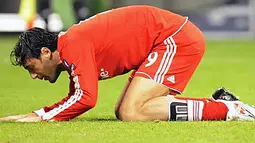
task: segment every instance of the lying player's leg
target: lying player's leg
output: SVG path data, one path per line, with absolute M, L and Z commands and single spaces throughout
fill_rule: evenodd
M 247 106 L 240 102 L 217 101 L 205 98 L 200 99 L 194 98 L 188 98 L 172 97 L 166 96 L 172 92 L 177 92 L 181 93 L 183 91 L 203 56 L 205 48 L 205 44 L 204 39 L 200 31 L 192 23 L 188 22 L 178 34 L 168 37 L 164 42 L 164 43 L 153 49 L 147 60 L 142 64 L 136 73 L 135 77 L 127 88 L 126 93 L 122 96 L 118 112 L 121 120 L 177 120 L 187 120 L 191 121 L 198 120 L 226 120 L 226 116 L 231 113 L 233 118 L 245 110 L 238 110 L 241 109 L 245 109 L 248 116 L 253 116 L 254 112 L 255 109 L 247 105 Z M 235 109 L 235 104 L 239 105 Z M 247 120 L 247 118 L 243 118 L 243 120 Z M 255 119 L 252 117 L 248 118 L 251 119 Z M 248 112 L 252 112 L 249 115 Z
M 244 103 L 238 100 L 232 95 L 227 95 L 220 90 L 218 90 L 213 94 L 212 99 L 206 98 L 183 98 L 171 96 L 166 96 L 169 91 L 166 87 L 154 82 L 151 80 L 140 77 L 135 77 L 132 81 L 125 94 L 121 99 L 119 103 L 119 107 L 116 111 L 119 119 L 123 120 L 134 121 L 165 120 L 169 120 L 173 121 L 177 120 L 186 121 L 214 120 L 255 120 L 255 108 Z M 217 91 L 221 91 L 220 93 Z
M 206 99 L 196 100 L 198 99 L 173 98 L 166 96 L 173 91 L 180 93 L 183 91 L 200 61 L 204 53 L 205 48 L 205 44 L 203 36 L 199 30 L 199 29 L 189 22 L 182 26 L 181 25 L 182 31 L 167 38 L 161 44 L 154 48 L 146 61 L 141 65 L 123 97 L 119 110 L 119 116 L 121 120 L 174 120 L 178 119 L 187 120 L 207 120 L 220 119 L 224 118 L 228 110 L 226 106 L 222 103 L 210 102 Z M 222 108 L 222 110 L 215 111 L 217 108 Z M 203 116 L 204 113 L 207 116 Z M 183 117 L 185 118 L 178 118 Z
M 215 102 L 211 100 L 207 99 L 196 99 L 188 98 L 190 99 L 183 98 L 179 98 L 167 96 L 169 93 L 169 88 L 153 81 L 142 77 L 135 77 L 132 81 L 121 103 L 119 111 L 119 116 L 121 120 L 131 120 L 135 121 L 139 120 L 141 121 L 156 120 L 191 120 L 189 121 L 196 120 L 225 120 L 226 115 L 228 111 L 227 107 L 223 103 L 219 102 Z M 203 118 L 203 114 L 209 117 Z

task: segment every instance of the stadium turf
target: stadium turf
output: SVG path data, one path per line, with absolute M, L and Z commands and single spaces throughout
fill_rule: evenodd
M 124 75 L 109 80 L 101 81 L 99 85 L 99 96 L 97 105 L 94 109 L 71 121 L 67 122 L 58 122 L 28 123 L 0 122 L 0 143 L 18 142 L 25 143 L 44 142 L 69 143 L 100 142 L 171 142 L 225 142 L 254 142 L 255 130 L 255 122 L 240 122 L 234 121 L 228 122 L 220 121 L 186 122 L 122 122 L 115 119 L 114 112 L 115 103 L 127 79 L 128 75 Z M 195 97 L 209 97 L 212 92 L 217 88 L 221 86 L 229 88 L 244 101 L 250 104 L 255 104 L 255 92 L 254 88 L 255 82 L 255 68 L 254 64 L 255 60 L 255 41 L 207 41 L 207 48 L 205 56 L 182 96 Z M 57 101 L 66 96 L 68 89 L 68 76 L 66 73 L 62 75 L 56 84 L 51 84 L 47 82 L 36 80 L 32 80 L 24 69 L 11 66 L 9 59 L 9 54 L 16 41 L 17 36 L 0 36 L 0 117 L 16 114 L 21 114 L 30 112 L 34 109 L 38 109 L 45 105 L 49 105 Z

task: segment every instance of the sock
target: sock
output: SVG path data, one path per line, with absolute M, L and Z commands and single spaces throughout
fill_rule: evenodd
M 202 121 L 209 120 L 226 120 L 226 116 L 228 112 L 228 108 L 224 103 L 220 102 L 216 102 L 210 99 L 202 98 L 183 98 L 173 97 L 178 100 L 182 100 L 182 102 L 170 102 L 169 105 L 169 120 L 175 120 L 182 119 L 190 121 L 199 121 L 204 120 Z M 186 107 L 187 109 L 185 113 L 183 112 L 179 112 L 181 108 L 178 108 L 181 106 L 183 109 L 183 103 L 186 103 Z M 180 105 L 176 105 L 176 103 L 180 103 Z M 175 109 L 174 115 L 173 113 L 173 109 Z M 182 118 L 185 116 L 186 113 L 186 118 Z
M 227 106 L 224 103 L 220 102 L 211 101 L 211 102 L 206 103 L 204 107 L 203 112 L 202 120 L 226 120 L 226 117 L 229 110 Z

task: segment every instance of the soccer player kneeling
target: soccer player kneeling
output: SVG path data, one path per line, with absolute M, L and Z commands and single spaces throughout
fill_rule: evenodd
M 46 106 L 29 114 L 5 117 L 0 120 L 14 120 L 27 122 L 46 121 L 59 121 L 72 119 L 93 108 L 96 104 L 98 92 L 98 80 L 108 79 L 128 72 L 134 70 L 131 75 L 127 84 L 116 106 L 116 117 L 121 120 L 134 121 L 165 120 L 176 121 L 227 120 L 255 120 L 255 109 L 251 106 L 245 104 L 240 101 L 232 94 L 223 88 L 218 89 L 212 96 L 212 98 L 186 98 L 175 96 L 182 93 L 200 62 L 205 52 L 205 40 L 203 35 L 200 30 L 185 17 L 159 8 L 148 6 L 129 6 L 108 11 L 99 14 L 69 28 L 68 30 L 57 35 L 38 28 L 33 28 L 21 34 L 16 46 L 10 55 L 14 58 L 13 64 L 23 66 L 30 74 L 33 79 L 43 79 L 53 83 L 55 82 L 62 71 L 67 71 L 70 76 L 70 89 L 68 95 L 60 101 L 50 106 Z

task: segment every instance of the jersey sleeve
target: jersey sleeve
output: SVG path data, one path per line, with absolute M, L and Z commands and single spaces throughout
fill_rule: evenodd
M 63 62 L 69 71 L 70 75 L 70 79 L 69 92 L 68 96 L 56 103 L 50 106 L 47 106 L 34 112 L 41 116 L 43 120 L 59 121 L 64 120 L 69 120 L 74 118 L 78 116 L 87 111 L 95 106 L 97 100 L 98 88 L 98 81 L 96 65 L 93 44 L 89 42 L 80 40 L 69 40 L 62 49 L 61 54 L 62 59 L 63 57 Z

